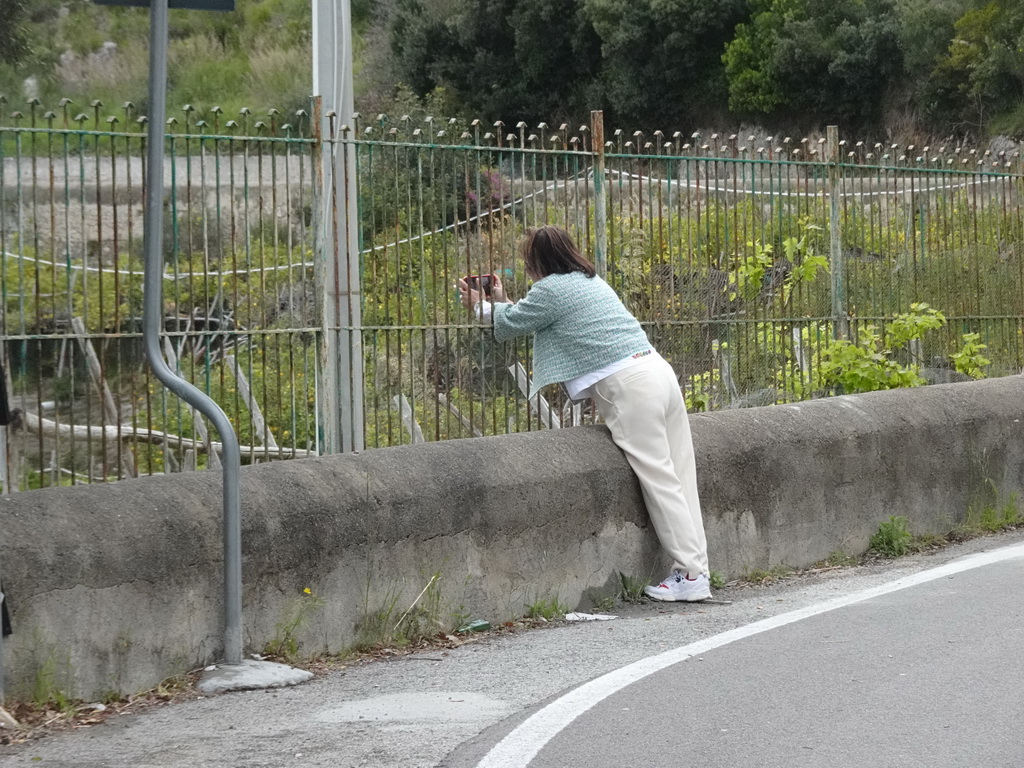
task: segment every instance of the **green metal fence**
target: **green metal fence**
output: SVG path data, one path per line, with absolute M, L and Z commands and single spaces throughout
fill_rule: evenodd
M 4 114 L 0 129 L 0 246 L 2 265 L 4 364 L 10 380 L 11 401 L 21 412 L 19 428 L 7 430 L 0 478 L 5 490 L 114 479 L 216 465 L 218 444 L 201 418 L 163 389 L 145 366 L 142 348 L 142 224 L 145 136 L 129 105 L 118 119 L 104 117 L 97 106 L 92 115 L 48 112 L 32 109 Z M 313 276 L 313 140 L 295 135 L 310 128 L 304 114 L 281 126 L 275 117 L 196 120 L 188 108 L 169 127 L 166 160 L 168 194 L 165 208 L 164 351 L 173 368 L 215 397 L 232 418 L 248 462 L 317 454 L 315 395 L 318 326 Z
M 921 147 L 843 142 L 837 133 L 817 139 L 605 132 L 599 114 L 586 126 L 506 126 L 414 116 L 340 122 L 306 115 L 205 114 L 186 108 L 167 130 L 165 352 L 181 374 L 211 394 L 229 413 L 249 462 L 404 443 L 568 426 L 595 420 L 590 404 L 571 404 L 554 386 L 530 403 L 524 394 L 530 371 L 529 340 L 497 345 L 460 305 L 453 284 L 463 274 L 499 273 L 515 297 L 528 287 L 516 249 L 525 227 L 554 222 L 574 234 L 677 370 L 691 410 L 788 402 L 844 391 L 833 376 L 842 338 L 873 349 L 879 359 L 933 381 L 961 378 L 954 365 L 965 344 L 986 344 L 984 375 L 1018 374 L 1024 354 L 1024 221 L 1019 196 L 1024 175 L 1017 147 L 991 153 L 954 145 Z M 21 427 L 5 431 L 0 481 L 5 491 L 204 467 L 217 460 L 217 446 L 203 423 L 151 379 L 141 355 L 141 220 L 145 138 L 130 106 L 114 122 L 96 105 L 87 116 L 30 104 L 22 113 L 0 110 L 0 195 L 4 360 Z M 945 323 L 904 344 L 905 315 L 926 316 L 922 301 L 945 315 Z M 887 329 L 897 337 L 885 350 Z

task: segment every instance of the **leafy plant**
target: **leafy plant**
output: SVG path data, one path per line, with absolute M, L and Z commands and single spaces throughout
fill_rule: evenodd
M 870 539 L 870 547 L 882 555 L 889 557 L 898 557 L 910 552 L 913 537 L 908 528 L 908 519 L 904 516 L 890 516 L 888 520 L 880 523 L 877 531 Z
M 959 352 L 953 353 L 950 357 L 957 371 L 974 379 L 980 379 L 986 377 L 983 369 L 991 364 L 991 360 L 982 354 L 983 350 L 987 349 L 987 345 L 980 342 L 980 333 L 967 333 L 962 336 L 964 345 Z
M 716 393 L 721 386 L 720 370 L 715 367 L 714 369 L 691 375 L 689 379 L 689 387 L 684 388 L 684 398 L 687 410 L 692 413 L 710 411 Z
M 718 589 L 724 588 L 725 584 L 725 580 L 723 575 L 720 571 L 712 570 L 709 575 L 710 586 L 713 588 Z
M 842 339 L 835 340 L 824 348 L 819 373 L 822 384 L 845 394 L 858 393 L 906 387 L 920 386 L 927 382 L 919 375 L 920 366 L 917 362 L 900 363 L 896 354 L 912 341 L 919 340 L 926 331 L 941 327 L 946 322 L 943 314 L 926 303 L 912 303 L 909 312 L 896 315 L 888 325 L 884 334 L 880 334 L 873 324 L 858 329 L 858 344 Z
M 557 596 L 536 599 L 536 601 L 526 606 L 526 618 L 541 618 L 548 621 L 564 617 L 568 610 L 565 606 L 560 603 Z
M 760 293 L 766 272 L 774 263 L 771 243 L 763 244 L 759 242 L 748 242 L 749 252 L 739 257 L 734 269 L 728 274 L 728 295 L 731 302 L 738 299 L 752 300 Z

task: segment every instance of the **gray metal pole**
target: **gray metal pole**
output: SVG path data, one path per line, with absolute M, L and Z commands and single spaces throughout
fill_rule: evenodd
M 218 431 L 223 447 L 222 463 L 223 468 L 224 610 L 225 617 L 224 642 L 225 661 L 229 664 L 240 664 L 242 659 L 241 602 L 241 534 L 239 486 L 240 450 L 234 430 L 225 413 L 203 392 L 177 376 L 165 362 L 160 347 L 160 335 L 163 315 L 162 288 L 163 260 L 162 245 L 164 189 L 164 127 L 166 115 L 168 24 L 168 0 L 151 0 L 149 109 L 146 198 L 144 217 L 144 294 L 143 335 L 146 357 L 158 379 L 173 393 L 207 417 Z

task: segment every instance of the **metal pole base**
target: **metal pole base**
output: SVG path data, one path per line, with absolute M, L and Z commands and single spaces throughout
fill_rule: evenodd
M 249 660 L 243 660 L 238 664 L 217 664 L 206 668 L 197 687 L 200 692 L 209 695 L 233 691 L 284 687 L 303 683 L 313 678 L 313 673 L 276 662 Z

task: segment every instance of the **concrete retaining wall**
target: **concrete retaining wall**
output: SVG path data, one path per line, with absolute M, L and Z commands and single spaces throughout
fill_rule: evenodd
M 522 615 L 526 605 L 551 596 L 570 608 L 615 592 L 618 571 L 638 577 L 660 574 L 664 564 L 630 469 L 602 426 L 439 443 L 251 467 L 243 470 L 245 637 L 249 650 L 261 650 L 298 605 L 307 586 L 326 601 L 301 634 L 304 651 L 339 650 L 354 642 L 361 619 L 394 609 L 394 622 L 436 573 L 444 612 L 498 621 Z M 692 416 L 712 566 L 728 577 L 781 564 L 804 567 L 838 550 L 861 553 L 880 521 L 895 513 L 907 516 L 915 533 L 947 531 L 972 506 L 1003 502 L 1022 489 L 1024 380 L 1015 378 L 837 398 L 800 404 Z M 204 472 L 21 494 L 0 499 L 0 567 L 15 627 L 4 648 L 9 696 L 27 698 L 41 681 L 87 699 L 111 690 L 133 692 L 217 658 L 221 640 L 220 473 Z

